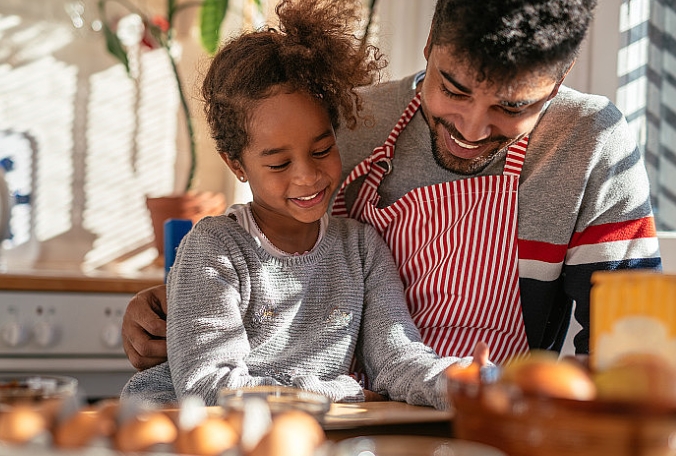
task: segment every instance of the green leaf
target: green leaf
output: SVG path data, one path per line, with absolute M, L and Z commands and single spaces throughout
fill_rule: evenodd
M 106 22 L 103 23 L 103 28 L 106 42 L 106 46 L 110 54 L 117 58 L 125 67 L 128 74 L 130 70 L 129 65 L 129 60 L 126 52 L 122 44 L 116 34 L 110 29 Z
M 218 48 L 220 37 L 220 31 L 221 25 L 225 18 L 228 8 L 229 0 L 205 0 L 202 5 L 201 10 L 200 24 L 201 40 L 203 46 L 209 54 L 214 54 Z

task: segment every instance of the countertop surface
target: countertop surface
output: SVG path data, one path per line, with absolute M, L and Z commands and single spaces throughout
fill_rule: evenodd
M 325 430 L 334 430 L 376 425 L 387 425 L 419 423 L 449 422 L 452 416 L 451 411 L 442 411 L 429 407 L 416 406 L 401 402 L 388 401 L 380 402 L 342 403 L 334 403 L 324 419 L 323 426 Z
M 85 271 L 74 269 L 41 269 L 37 268 L 9 269 L 0 269 L 0 291 L 34 291 L 57 292 L 89 292 L 112 293 L 135 293 L 141 290 L 164 283 L 164 268 L 153 267 L 136 271 L 102 270 Z

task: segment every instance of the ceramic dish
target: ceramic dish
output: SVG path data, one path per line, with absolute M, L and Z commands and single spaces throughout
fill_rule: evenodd
M 10 405 L 21 402 L 39 403 L 45 400 L 57 399 L 61 399 L 75 395 L 77 391 L 78 385 L 77 379 L 71 377 L 51 375 L 0 375 L 0 404 Z
M 442 438 L 425 436 L 385 435 L 374 435 L 376 436 L 357 437 L 344 440 L 333 446 L 330 453 L 331 456 L 360 456 L 364 455 L 385 456 L 508 456 L 504 453 L 493 447 L 484 444 L 463 440 L 450 438 L 446 439 Z

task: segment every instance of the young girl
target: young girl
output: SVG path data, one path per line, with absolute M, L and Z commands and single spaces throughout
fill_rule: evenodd
M 341 118 L 354 127 L 361 106 L 353 87 L 371 82 L 381 65 L 375 49 L 361 46 L 349 27 L 356 23 L 361 1 L 284 0 L 276 9 L 281 27 L 243 34 L 226 45 L 214 58 L 202 88 L 208 122 L 221 157 L 240 181 L 249 183 L 253 197 L 251 204 L 231 206 L 224 216 L 202 219 L 182 241 L 168 279 L 168 363 L 137 373 L 126 386 L 122 397 L 137 396 L 147 400 L 173 402 L 186 395 L 197 395 L 213 406 L 220 389 L 262 385 L 286 385 L 324 394 L 334 401 L 364 401 L 367 393 L 349 372 L 354 355 L 363 363 L 373 391 L 394 400 L 442 408 L 446 406 L 443 370 L 458 358 L 440 358 L 422 342 L 405 304 L 403 287 L 389 249 L 373 228 L 351 219 L 328 217 L 327 212 L 331 198 L 341 181 L 341 162 L 334 132 Z

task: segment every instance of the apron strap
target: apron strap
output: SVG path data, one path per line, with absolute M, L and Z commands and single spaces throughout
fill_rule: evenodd
M 526 135 L 517 142 L 509 147 L 503 172 L 504 175 L 519 177 L 521 173 L 525 159 L 526 151 L 530 137 Z
M 360 220 L 364 207 L 367 202 L 377 205 L 379 198 L 377 191 L 384 176 L 392 171 L 392 160 L 394 156 L 394 148 L 399 135 L 408 124 L 420 107 L 420 93 L 417 93 L 411 101 L 388 136 L 384 144 L 374 149 L 372 154 L 359 163 L 350 173 L 341 186 L 334 201 L 332 215 L 345 217 L 349 216 Z M 519 177 L 522 170 L 529 139 L 527 135 L 509 147 L 503 171 L 503 175 Z M 345 190 L 352 182 L 365 175 L 367 176 L 359 191 L 358 195 L 351 209 L 348 214 L 345 199 Z M 380 166 L 372 166 L 377 163 Z
M 420 94 L 418 93 L 411 101 L 388 136 L 384 144 L 374 149 L 372 154 L 357 165 L 351 172 L 341 186 L 334 202 L 331 215 L 358 218 L 366 201 L 372 201 L 378 198 L 377 190 L 383 177 L 392 171 L 392 159 L 394 155 L 394 147 L 399 135 L 408 124 L 420 107 Z M 363 184 L 360 188 L 356 201 L 348 215 L 344 197 L 346 187 L 363 175 L 367 176 Z M 377 163 L 380 166 L 372 166 Z

